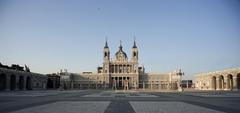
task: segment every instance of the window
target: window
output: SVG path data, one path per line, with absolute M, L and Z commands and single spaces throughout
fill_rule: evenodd
M 104 55 L 104 57 L 107 57 L 107 52 L 105 52 Z

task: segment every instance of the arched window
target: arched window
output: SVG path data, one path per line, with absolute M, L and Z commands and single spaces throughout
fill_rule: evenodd
M 104 57 L 107 57 L 107 52 L 105 52 L 104 55 Z
M 133 56 L 136 57 L 136 52 L 135 53 L 134 51 Z

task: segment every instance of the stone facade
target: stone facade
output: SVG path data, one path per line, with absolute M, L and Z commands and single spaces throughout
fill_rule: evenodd
M 84 72 L 80 74 L 76 74 L 65 72 L 60 72 L 59 74 L 61 77 L 61 83 L 62 87 L 69 88 L 76 88 L 81 89 L 94 88 L 98 89 L 99 88 L 111 88 L 115 87 L 118 89 L 123 89 L 125 85 L 126 86 L 130 89 L 144 88 L 153 89 L 178 89 L 183 73 L 181 70 L 175 71 L 174 72 L 159 74 L 161 73 L 145 73 L 145 69 L 144 66 L 139 65 L 138 58 L 138 50 L 135 40 L 133 46 L 131 49 L 131 58 L 128 58 L 127 54 L 124 52 L 121 42 L 118 51 L 115 53 L 114 58 L 110 58 L 110 52 L 107 41 L 103 49 L 103 62 L 102 66 L 97 68 L 97 72 L 96 73 L 90 72 Z
M 232 68 L 230 69 L 222 70 L 211 72 L 206 73 L 202 73 L 195 75 L 194 81 L 195 87 L 195 89 L 200 90 L 239 90 L 240 88 L 240 68 Z
M 60 76 L 55 73 L 51 74 L 47 74 L 48 79 L 47 86 L 48 89 L 58 89 L 60 85 Z
M 0 90 L 27 90 L 42 89 L 46 89 L 47 81 L 47 76 L 41 74 L 29 72 L 16 70 L 10 69 L 8 69 L 0 67 Z

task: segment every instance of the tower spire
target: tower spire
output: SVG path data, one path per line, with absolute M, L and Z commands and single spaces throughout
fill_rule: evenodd
M 105 44 L 104 48 L 108 48 L 107 36 L 106 38 L 105 36 Z
M 134 43 L 133 48 L 137 48 L 136 43 L 136 37 L 134 35 Z
M 122 51 L 122 41 L 120 39 L 120 45 L 119 47 Z

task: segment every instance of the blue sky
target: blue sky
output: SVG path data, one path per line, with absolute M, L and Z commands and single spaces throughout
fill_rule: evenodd
M 44 73 L 52 73 L 66 68 L 71 72 L 96 71 L 96 67 L 102 65 L 102 52 L 106 35 L 108 39 L 112 58 L 118 48 L 120 39 L 122 41 L 124 51 L 128 52 L 128 57 L 130 57 L 131 48 L 133 44 L 133 38 L 135 35 L 139 52 L 139 63 L 144 65 L 147 72 L 158 72 L 165 73 L 180 68 L 186 73 L 185 78 L 191 78 L 196 73 L 240 66 L 240 8 L 240 2 L 236 0 L 39 0 L 9 0 L 0 2 L 0 62 L 9 65 L 15 63 L 22 65 L 27 64 L 33 72 Z

